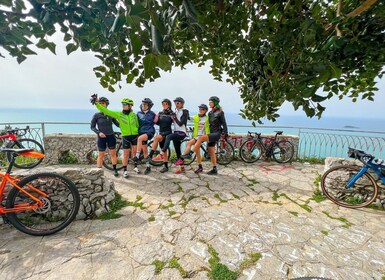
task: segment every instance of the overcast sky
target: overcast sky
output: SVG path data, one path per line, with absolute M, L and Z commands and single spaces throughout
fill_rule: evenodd
M 132 85 L 124 85 L 120 91 L 117 87 L 116 93 L 111 93 L 101 87 L 98 80 L 95 76 L 92 68 L 99 65 L 99 60 L 91 53 L 76 52 L 66 56 L 64 47 L 57 46 L 57 56 L 46 50 L 41 50 L 37 56 L 29 56 L 27 60 L 19 65 L 15 59 L 8 56 L 0 59 L 0 89 L 1 97 L 0 108 L 69 108 L 84 109 L 91 108 L 89 98 L 92 93 L 97 93 L 110 99 L 110 108 L 120 109 L 120 100 L 125 97 L 133 98 L 137 106 L 144 97 L 150 97 L 157 105 L 154 109 L 160 108 L 159 103 L 164 98 L 172 99 L 181 95 L 186 101 L 186 108 L 194 111 L 199 104 L 206 103 L 209 96 L 215 95 L 220 97 L 222 105 L 227 112 L 238 112 L 243 107 L 237 86 L 213 80 L 212 76 L 208 73 L 209 67 L 198 67 L 191 65 L 185 70 L 174 69 L 171 73 L 163 72 L 162 77 L 151 83 L 146 83 L 143 89 Z M 378 84 L 380 91 L 376 93 L 375 102 L 361 101 L 354 103 L 349 99 L 342 100 L 334 99 L 325 103 L 327 108 L 323 116 L 333 116 L 356 117 L 362 116 L 379 118 L 383 117 L 385 98 L 385 77 Z M 290 104 L 285 104 L 279 113 L 283 115 L 305 115 L 302 111 L 295 112 Z M 4 55 L 5 51 L 0 48 L 0 52 Z

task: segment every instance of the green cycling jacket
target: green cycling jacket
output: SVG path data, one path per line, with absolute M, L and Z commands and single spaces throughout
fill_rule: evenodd
M 128 114 L 124 114 L 123 112 L 119 111 L 112 111 L 101 105 L 97 103 L 96 102 L 96 106 L 98 110 L 106 115 L 114 118 L 117 119 L 120 125 L 122 136 L 125 136 L 138 135 L 139 123 L 138 119 L 136 114 L 132 111 Z
M 198 130 L 199 122 L 200 118 L 199 115 L 194 115 L 193 118 L 194 127 L 193 130 L 193 136 L 194 138 L 198 136 Z M 206 135 L 208 135 L 210 132 L 208 117 L 207 115 L 206 117 L 205 124 L 204 126 Z

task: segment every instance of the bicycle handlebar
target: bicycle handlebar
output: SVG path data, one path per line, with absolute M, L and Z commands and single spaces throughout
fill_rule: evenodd
M 17 128 L 9 130 L 7 130 L 7 133 L 10 134 L 17 134 L 19 136 L 24 136 L 27 132 L 28 130 L 29 132 L 30 128 L 29 126 L 26 126 L 26 128 Z M 21 131 L 22 131 L 24 132 L 21 133 L 17 133 Z
M 374 156 L 366 153 L 364 151 L 349 147 L 347 153 L 350 158 L 358 159 L 360 161 L 364 163 L 368 162 L 375 158 Z

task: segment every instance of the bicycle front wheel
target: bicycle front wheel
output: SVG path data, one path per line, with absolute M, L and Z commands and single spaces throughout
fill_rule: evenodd
M 262 153 L 261 148 L 259 143 L 255 142 L 255 144 L 253 140 L 248 140 L 242 144 L 239 151 L 241 159 L 245 162 L 248 163 L 253 163 L 257 161 L 261 157 Z
M 116 169 L 119 170 L 123 169 L 122 158 L 123 160 L 123 151 L 122 142 L 119 142 L 116 146 L 116 152 L 117 162 Z M 105 154 L 103 161 L 103 165 L 106 169 L 113 170 L 113 166 L 111 158 L 110 151 L 106 149 Z
M 18 186 L 29 194 L 38 199 L 44 204 L 41 207 L 30 210 L 25 210 L 25 208 L 36 203 L 31 197 L 17 188 L 12 188 L 8 195 L 6 203 L 6 208 L 15 210 L 16 212 L 8 213 L 7 217 L 14 227 L 25 233 L 36 236 L 41 236 L 53 234 L 67 227 L 75 218 L 78 212 L 80 204 L 80 198 L 78 190 L 72 181 L 66 177 L 55 173 L 39 173 L 26 177 L 18 182 Z
M 217 163 L 221 165 L 226 165 L 233 161 L 234 157 L 234 148 L 231 143 L 230 143 L 225 140 L 219 140 L 216 146 L 216 149 Z
M 321 181 L 321 187 L 324 194 L 332 201 L 338 205 L 349 208 L 358 208 L 367 206 L 373 202 L 376 198 L 378 193 L 378 187 L 373 177 L 369 173 L 365 173 L 355 182 L 353 186 L 348 189 L 346 187 L 349 180 L 359 172 L 361 168 L 357 166 L 337 166 L 330 169 L 323 174 Z
M 294 155 L 294 147 L 292 143 L 290 141 L 286 140 L 283 140 L 278 142 L 274 145 L 272 155 L 275 161 L 279 163 L 286 163 L 291 161 Z
M 32 149 L 37 152 L 44 154 L 44 149 L 42 145 L 37 141 L 33 139 L 21 139 L 14 142 L 9 146 L 9 147 L 13 149 L 18 148 L 23 148 Z M 21 169 L 30 169 L 37 166 L 38 165 L 43 161 L 43 158 L 34 158 L 30 157 L 18 156 L 15 161 L 14 166 Z M 12 160 L 13 153 L 11 152 L 7 152 L 7 158 L 9 162 Z

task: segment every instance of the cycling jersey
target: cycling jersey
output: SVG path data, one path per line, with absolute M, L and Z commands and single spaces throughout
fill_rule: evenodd
M 145 133 L 154 135 L 155 133 L 154 123 L 155 113 L 152 111 L 150 110 L 146 112 L 142 111 L 139 111 L 137 114 L 139 122 L 139 134 L 143 134 Z
M 194 127 L 193 130 L 193 138 L 195 138 L 198 136 L 200 136 L 206 134 L 206 135 L 210 133 L 209 123 L 208 118 L 206 115 L 201 117 L 198 115 L 194 115 L 193 118 Z
M 112 111 L 97 103 L 96 102 L 96 106 L 98 110 L 105 114 L 118 120 L 120 127 L 122 135 L 123 136 L 138 135 L 138 132 L 139 124 L 137 115 L 134 112 L 130 111 L 128 113 L 120 111 Z
M 208 114 L 209 121 L 210 133 L 215 133 L 228 134 L 228 131 L 226 122 L 224 114 L 225 113 L 221 110 L 216 110 L 218 109 L 214 110 L 211 110 Z
M 158 113 L 158 116 L 159 114 L 158 120 L 156 123 L 159 127 L 159 134 L 163 135 L 164 136 L 172 133 L 172 125 L 173 121 L 171 117 L 173 113 L 171 110 L 164 110 Z
M 95 113 L 91 121 L 90 127 L 92 131 L 94 131 L 97 135 L 101 132 L 105 134 L 106 135 L 111 135 L 114 133 L 113 129 L 112 124 L 114 124 L 118 127 L 119 127 L 119 123 L 116 119 L 106 115 L 100 112 L 96 112 L 98 113 Z

